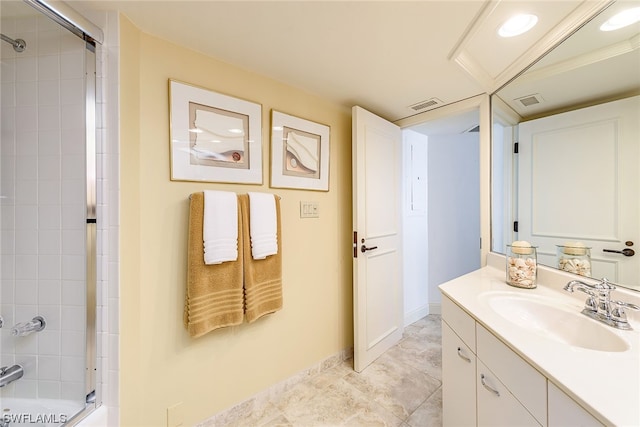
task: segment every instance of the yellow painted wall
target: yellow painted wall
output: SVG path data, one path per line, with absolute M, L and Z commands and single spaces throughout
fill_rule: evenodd
M 351 257 L 351 111 L 319 97 L 140 32 L 125 17 L 121 17 L 121 221 L 120 407 L 122 425 L 166 425 L 166 408 L 183 401 L 184 426 L 203 420 L 312 365 L 353 345 Z M 206 189 L 218 189 L 238 192 L 265 191 L 281 194 L 284 309 L 257 322 L 212 332 L 198 339 L 190 338 L 181 322 L 185 291 L 188 199 L 190 193 Z M 170 182 L 168 91 L 168 82 L 171 78 L 262 104 L 263 186 L 178 182 Z M 318 192 L 269 188 L 269 129 L 271 108 L 331 126 L 330 192 Z M 320 208 L 320 219 L 299 219 L 299 201 L 318 201 Z

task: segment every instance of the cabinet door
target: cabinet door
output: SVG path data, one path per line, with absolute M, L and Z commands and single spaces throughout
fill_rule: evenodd
M 477 378 L 476 387 L 477 391 L 478 419 L 478 426 L 506 426 L 510 427 L 517 426 L 521 427 L 528 426 L 541 426 L 536 420 L 520 403 L 497 378 L 478 358 L 477 363 Z
M 548 405 L 549 427 L 561 426 L 564 427 L 578 426 L 583 427 L 602 427 L 603 425 L 588 412 L 552 383 L 548 381 L 548 394 L 549 400 Z
M 442 369 L 443 381 L 442 385 L 443 391 L 443 426 L 476 426 L 476 389 L 475 385 L 476 363 L 476 357 L 473 353 L 447 324 L 443 320 L 442 325 Z
M 476 327 L 477 335 L 477 356 L 492 372 L 518 401 L 543 425 L 547 423 L 547 379 L 486 329 L 478 323 Z

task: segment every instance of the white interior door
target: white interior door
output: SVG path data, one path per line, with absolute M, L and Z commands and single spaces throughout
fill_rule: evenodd
M 401 237 L 401 201 L 402 135 L 399 127 L 357 106 L 353 110 L 353 172 L 353 207 L 354 253 L 353 263 L 354 287 L 354 369 L 359 372 L 401 339 L 403 330 L 403 303 Z
M 531 241 L 538 249 L 539 263 L 556 267 L 556 245 L 561 245 L 568 241 L 580 241 L 591 248 L 592 262 L 591 275 L 596 278 L 605 277 L 612 281 L 631 286 L 640 285 L 640 255 L 630 256 L 604 251 L 630 249 L 638 252 L 640 240 L 639 217 L 640 175 L 638 171 L 640 160 L 640 148 L 638 143 L 640 96 L 522 123 L 519 127 L 519 152 L 518 156 L 519 178 L 518 239 Z

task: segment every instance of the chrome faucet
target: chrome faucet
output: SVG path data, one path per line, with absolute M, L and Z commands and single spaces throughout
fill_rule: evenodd
M 4 387 L 10 383 L 19 379 L 23 376 L 24 372 L 22 366 L 17 364 L 17 365 L 1 367 L 0 370 L 0 387 Z
M 611 300 L 610 292 L 617 288 L 604 277 L 600 282 L 593 285 L 577 280 L 572 280 L 565 285 L 564 290 L 572 293 L 576 290 L 582 291 L 588 295 L 584 308 L 582 313 L 594 319 L 619 329 L 629 330 L 632 329 L 627 319 L 624 308 L 640 311 L 640 306 L 633 304 L 620 301 Z

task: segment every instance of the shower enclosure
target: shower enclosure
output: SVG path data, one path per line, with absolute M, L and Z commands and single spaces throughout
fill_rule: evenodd
M 96 256 L 95 79 L 96 61 L 94 36 L 86 30 L 92 26 L 63 5 L 54 9 L 45 1 L 0 1 L 1 62 L 0 217 L 0 317 L 0 426 L 21 425 L 58 425 L 74 422 L 96 407 Z

